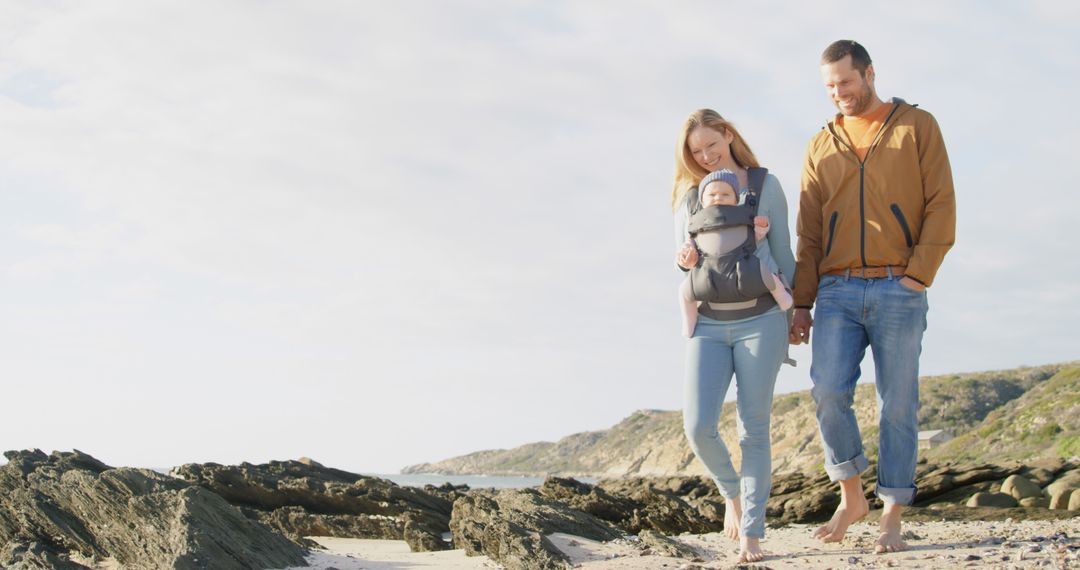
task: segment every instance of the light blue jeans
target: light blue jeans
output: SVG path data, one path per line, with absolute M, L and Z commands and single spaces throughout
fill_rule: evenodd
M 719 321 L 700 316 L 693 337 L 689 339 L 686 360 L 684 403 L 684 429 L 692 449 L 711 474 L 724 497 L 730 499 L 741 497 L 743 510 L 741 532 L 743 536 L 764 538 L 766 504 L 771 488 L 770 420 L 774 386 L 781 363 L 787 354 L 788 324 L 786 314 L 775 309 L 762 315 L 737 321 Z M 729 452 L 720 437 L 717 428 L 722 404 L 733 375 L 736 381 L 737 426 L 741 453 L 741 477 L 734 469 Z
M 892 278 L 870 279 L 825 276 L 820 280 L 814 315 L 811 376 L 813 383 L 812 394 L 817 404 L 817 416 L 825 454 L 825 469 L 832 481 L 852 478 L 867 468 L 860 432 L 852 407 L 856 383 L 860 375 L 860 365 L 868 345 L 873 351 L 880 422 L 877 495 L 884 501 L 901 505 L 911 505 L 916 489 L 914 482 L 917 454 L 918 364 L 928 308 L 926 291 L 916 292 Z

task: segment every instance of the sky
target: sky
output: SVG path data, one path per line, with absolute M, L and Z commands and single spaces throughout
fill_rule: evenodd
M 316 1 L 2 1 L 0 15 L 0 449 L 83 450 L 112 465 L 167 467 L 190 462 L 238 463 L 310 457 L 328 465 L 360 472 L 392 473 L 407 465 L 607 428 L 638 409 L 680 409 L 684 340 L 680 334 L 670 195 L 676 133 L 690 111 L 708 106 L 733 121 L 785 190 L 793 230 L 805 143 L 834 113 L 819 76 L 819 54 L 833 39 L 852 38 L 866 45 L 874 61 L 879 95 L 915 102 L 938 118 L 950 154 L 958 203 L 958 238 L 929 292 L 929 327 L 923 342 L 922 373 L 932 376 L 1080 359 L 1076 222 L 1080 208 L 1073 167 L 1080 117 L 1068 107 L 1080 92 L 1080 4 L 1062 2 L 864 3 L 852 14 L 849 2 L 429 1 L 378 2 Z M 809 348 L 792 349 L 799 366 L 782 368 L 777 393 L 809 389 Z

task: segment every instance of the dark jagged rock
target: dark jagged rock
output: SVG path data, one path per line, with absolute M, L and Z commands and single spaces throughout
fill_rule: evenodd
M 414 513 L 403 514 L 404 522 L 402 534 L 405 541 L 413 552 L 437 551 L 450 549 L 451 545 L 442 538 L 444 528 L 432 524 L 430 519 L 418 516 Z
M 524 521 L 531 524 L 542 522 L 553 523 L 534 513 L 527 517 L 508 501 L 506 509 L 502 510 L 498 501 L 494 498 L 476 492 L 455 501 L 450 526 L 453 533 L 455 546 L 463 548 L 469 556 L 485 555 L 498 562 L 508 570 L 563 570 L 571 567 L 569 559 L 544 536 L 545 532 L 533 527 L 525 526 L 517 521 Z M 563 527 L 560 522 L 552 526 Z
M 630 501 L 634 508 L 629 517 L 613 522 L 628 532 L 635 533 L 648 529 L 667 534 L 716 532 L 722 529 L 724 510 L 723 500 L 713 483 L 701 477 L 666 477 L 654 479 L 640 478 L 602 481 L 596 486 L 611 496 Z
M 618 497 L 608 493 L 605 489 L 569 478 L 547 477 L 538 491 L 548 499 L 562 503 L 576 509 L 617 525 L 631 518 L 635 510 L 643 505 L 623 497 Z
M 269 525 L 295 540 L 314 535 L 356 538 L 405 539 L 412 549 L 444 549 L 448 546 L 441 538 L 442 533 L 448 532 L 453 499 L 461 495 L 462 487 L 447 486 L 424 489 L 399 486 L 390 481 L 326 467 L 314 461 L 275 461 L 259 465 L 244 463 L 237 466 L 225 466 L 213 463 L 184 465 L 173 470 L 173 475 L 214 491 L 231 503 L 243 507 L 246 514 Z
M 36 450 L 4 453 L 9 463 L 0 468 L 0 550 L 4 566 L 82 568 L 68 557 L 72 554 L 93 561 L 111 557 L 124 566 L 186 569 L 217 568 L 265 568 L 304 565 L 304 549 L 250 519 L 213 492 L 146 469 L 111 468 L 83 452 L 45 454 Z
M 671 557 L 691 559 L 695 558 L 699 555 L 693 548 L 669 537 L 657 532 L 646 529 L 641 532 L 639 537 L 643 545 L 662 555 Z
M 0 568 L 10 568 L 52 570 L 90 570 L 87 566 L 71 561 L 67 554 L 57 554 L 53 549 L 39 542 L 24 542 L 15 540 L 6 544 L 0 551 Z

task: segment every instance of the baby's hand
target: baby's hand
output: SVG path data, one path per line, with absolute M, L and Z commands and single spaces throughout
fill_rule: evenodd
M 683 245 L 681 249 L 677 252 L 676 261 L 679 266 L 685 269 L 691 269 L 697 265 L 698 257 L 698 251 L 694 242 L 688 239 Z
M 760 242 L 765 239 L 770 227 L 768 219 L 766 216 L 756 216 L 754 219 L 755 228 L 754 226 L 755 239 Z

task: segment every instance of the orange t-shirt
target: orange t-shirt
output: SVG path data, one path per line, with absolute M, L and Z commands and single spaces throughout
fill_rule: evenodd
M 859 117 L 840 116 L 837 120 L 837 124 L 846 134 L 849 143 L 855 151 L 860 160 L 864 160 L 884 121 L 895 104 L 886 103 L 881 105 L 871 114 Z

